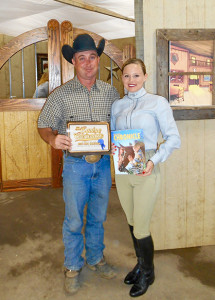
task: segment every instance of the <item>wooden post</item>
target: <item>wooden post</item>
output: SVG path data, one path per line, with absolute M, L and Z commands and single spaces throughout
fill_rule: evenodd
M 212 82 L 211 81 L 212 87 L 212 105 L 215 105 L 215 64 L 213 61 L 213 75 L 211 76 Z M 214 56 L 215 54 L 215 39 L 213 42 L 213 59 L 215 56 Z M 214 62 L 214 59 L 213 60 Z
M 59 22 L 56 20 L 51 19 L 48 23 L 47 28 L 48 26 L 48 54 L 49 76 L 49 93 L 51 92 L 57 87 L 61 85 L 61 75 L 60 60 L 61 54 L 60 56 L 61 50 L 60 37 Z M 62 170 L 62 151 L 51 148 L 52 162 L 52 187 L 61 187 L 62 185 L 62 180 L 61 176 Z
M 124 47 L 123 48 L 123 63 L 130 58 L 135 58 L 136 56 L 136 51 L 134 46 L 130 44 L 129 44 Z
M 73 42 L 73 27 L 70 21 L 65 21 L 61 23 L 61 49 L 64 44 L 67 44 L 71 46 L 72 46 Z M 74 66 L 65 59 L 64 58 L 61 52 L 61 57 L 62 75 L 62 83 L 64 83 L 73 78 L 74 76 Z
M 134 1 L 135 19 L 135 30 L 136 48 L 136 58 L 142 59 L 144 62 L 144 40 L 143 15 L 143 0 L 136 0 Z

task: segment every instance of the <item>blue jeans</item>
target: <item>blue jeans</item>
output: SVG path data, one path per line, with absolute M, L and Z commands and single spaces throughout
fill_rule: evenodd
M 109 198 L 109 194 L 111 186 L 110 159 L 109 155 L 105 155 L 96 163 L 91 164 L 86 162 L 84 158 L 66 157 L 64 154 L 63 183 L 63 194 L 65 205 L 65 217 L 63 225 L 63 240 L 65 248 L 65 259 L 64 263 L 65 267 L 71 270 L 78 270 L 82 268 L 84 264 L 84 258 L 81 256 L 84 248 L 84 238 L 82 233 L 83 225 L 84 208 L 87 203 L 87 210 L 85 232 L 85 239 L 86 259 L 88 264 L 93 265 L 97 264 L 103 258 L 104 242 L 104 232 L 103 223 L 106 219 L 106 215 Z

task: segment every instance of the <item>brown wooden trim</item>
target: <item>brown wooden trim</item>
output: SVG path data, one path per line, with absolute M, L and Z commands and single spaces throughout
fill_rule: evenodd
M 134 46 L 130 44 L 129 44 L 125 46 L 124 46 L 122 51 L 123 53 L 123 62 L 124 62 L 130 58 L 136 57 L 136 50 Z
M 157 33 L 156 44 L 156 53 L 157 71 L 157 94 L 162 96 L 168 99 L 168 41 L 160 30 L 157 30 L 156 35 Z
M 60 31 L 60 26 L 58 21 L 53 19 L 49 21 L 47 26 L 48 28 L 48 51 L 49 73 L 49 92 L 53 91 L 55 88 L 61 85 L 61 54 Z M 57 150 L 53 148 L 51 148 L 52 180 L 52 187 L 58 187 L 62 186 L 61 171 L 62 173 L 62 150 Z
M 157 29 L 157 34 L 162 35 L 163 39 L 167 40 L 168 41 L 178 41 L 182 40 L 184 41 L 188 40 L 192 41 L 205 40 L 214 40 L 215 38 L 215 30 L 213 29 Z
M 212 105 L 215 105 L 215 39 L 213 42 L 213 69 L 212 80 L 213 84 L 212 91 Z
M 0 144 L 0 192 L 2 192 L 2 164 L 1 151 L 1 142 Z
M 46 98 L 30 99 L 24 98 L 26 99 L 0 99 L 0 112 L 13 111 L 40 111 L 42 108 L 46 100 Z
M 196 107 L 181 107 L 183 106 L 177 107 L 172 107 L 173 113 L 175 120 L 191 120 L 210 119 L 215 119 L 215 106 L 213 105 L 214 106 Z
M 47 26 L 48 30 L 48 57 L 49 77 L 49 93 L 50 93 L 57 87 L 61 85 L 61 64 L 60 60 L 61 56 L 60 33 L 60 26 L 58 21 L 53 19 L 49 21 Z
M 73 27 L 70 21 L 65 21 L 61 23 L 61 49 L 63 45 L 66 44 L 72 45 L 73 43 Z M 61 72 L 62 82 L 63 84 L 74 77 L 74 65 L 70 63 L 63 57 L 62 52 L 61 55 Z
M 51 187 L 51 178 L 42 178 L 38 179 L 31 179 L 15 180 L 3 181 L 2 186 L 2 191 L 5 192 L 13 191 L 30 190 L 37 190 Z
M 54 1 L 60 2 L 64 4 L 70 5 L 76 7 L 87 10 L 98 13 L 106 15 L 117 18 L 132 22 L 135 22 L 135 19 L 124 16 L 113 11 L 111 11 L 107 9 L 97 6 L 93 5 L 90 5 L 83 2 L 85 1 L 75 0 L 76 1 L 70 0 L 56 0 Z
M 136 52 L 136 56 L 132 56 L 141 59 L 143 62 L 144 60 L 144 24 L 144 16 L 145 18 L 143 11 L 144 11 L 143 7 L 144 7 L 143 1 L 138 0 L 134 0 L 134 5 L 135 23 L 135 40 Z
M 168 72 L 169 77 L 170 76 L 183 75 L 213 75 L 213 72 Z
M 63 154 L 62 150 L 60 150 L 54 149 L 52 146 L 51 150 L 51 154 L 52 170 L 52 187 L 55 188 L 62 187 L 62 180 L 63 162 Z
M 14 38 L 8 43 L 1 48 L 0 49 L 0 69 L 1 69 L 3 65 L 7 62 L 7 60 L 20 50 L 34 43 L 49 39 L 48 38 L 47 31 L 47 27 L 42 27 L 40 28 L 34 29 L 25 33 L 22 34 Z

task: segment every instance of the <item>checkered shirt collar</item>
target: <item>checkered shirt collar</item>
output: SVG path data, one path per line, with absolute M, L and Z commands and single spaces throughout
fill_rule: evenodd
M 73 80 L 73 88 L 76 89 L 81 89 L 86 86 L 83 85 L 83 83 L 82 85 L 77 76 L 78 75 L 76 75 Z M 92 88 L 94 87 L 99 90 L 100 90 L 99 83 L 99 82 L 96 78 L 96 81 L 92 87 Z

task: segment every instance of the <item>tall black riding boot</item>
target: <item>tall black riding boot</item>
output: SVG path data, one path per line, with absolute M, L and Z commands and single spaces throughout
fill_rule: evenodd
M 134 247 L 138 261 L 133 270 L 127 274 L 124 280 L 124 283 L 127 284 L 133 284 L 137 282 L 139 278 L 140 272 L 140 265 L 144 264 L 143 263 L 140 253 L 140 251 L 138 245 L 137 240 L 134 235 L 133 232 L 133 226 L 129 225 L 130 233 L 131 231 L 131 236 L 133 241 Z
M 154 257 L 154 248 L 153 241 L 150 235 L 148 237 L 141 239 L 137 239 L 137 243 L 141 254 L 142 262 L 144 262 L 140 266 L 140 274 L 138 280 L 133 286 L 130 291 L 130 295 L 131 297 L 135 297 L 145 294 L 149 286 L 153 283 L 155 278 L 154 271 L 153 259 Z

